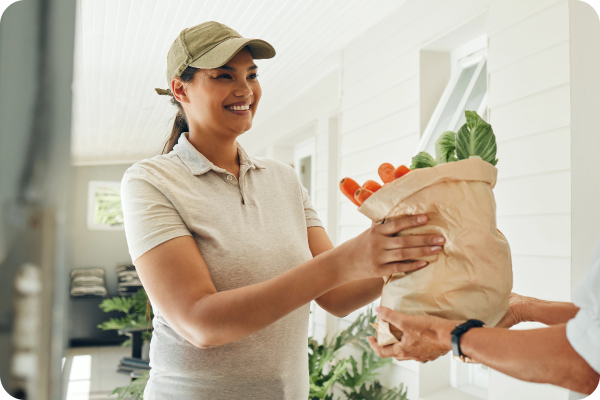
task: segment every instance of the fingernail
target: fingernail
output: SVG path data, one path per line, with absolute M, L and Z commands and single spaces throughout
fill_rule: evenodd
M 443 243 L 445 239 L 442 237 L 437 237 L 435 238 L 434 238 L 433 242 L 439 244 Z
M 439 246 L 435 246 L 431 247 L 432 252 L 433 251 L 437 251 L 441 250 L 441 247 Z
M 427 265 L 427 262 L 426 261 L 422 261 L 418 263 L 419 268 L 420 267 L 423 267 Z
M 428 218 L 424 215 L 420 215 L 417 219 L 417 221 L 421 223 L 426 221 L 427 219 Z
M 374 311 L 376 315 L 380 316 L 381 313 L 383 309 L 381 309 L 383 308 L 379 306 L 375 308 Z

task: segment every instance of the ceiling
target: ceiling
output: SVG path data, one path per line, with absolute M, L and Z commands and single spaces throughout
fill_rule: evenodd
M 94 165 L 132 163 L 159 154 L 170 130 L 176 109 L 168 101 L 168 97 L 156 95 L 154 88 L 166 88 L 166 55 L 171 44 L 182 29 L 207 21 L 218 21 L 234 29 L 244 37 L 267 40 L 276 49 L 277 55 L 273 59 L 255 61 L 259 67 L 262 92 L 260 110 L 253 121 L 256 126 L 297 94 L 299 90 L 298 82 L 307 82 L 299 88 L 309 86 L 319 77 L 305 72 L 307 64 L 319 60 L 325 60 L 331 65 L 336 52 L 403 4 L 404 0 L 241 0 L 186 1 L 180 0 L 78 0 L 76 27 L 73 96 L 72 157 L 74 165 Z

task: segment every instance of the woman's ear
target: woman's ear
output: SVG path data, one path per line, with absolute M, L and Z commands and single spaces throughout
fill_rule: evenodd
M 186 92 L 186 88 L 183 81 L 179 78 L 178 77 L 174 77 L 171 83 L 171 90 L 176 100 L 181 103 L 185 103 L 189 102 Z

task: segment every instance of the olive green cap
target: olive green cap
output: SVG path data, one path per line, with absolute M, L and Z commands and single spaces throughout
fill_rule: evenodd
M 188 66 L 197 68 L 210 69 L 216 68 L 225 64 L 247 45 L 254 59 L 266 59 L 274 57 L 276 53 L 272 45 L 262 39 L 243 38 L 238 32 L 223 24 L 213 21 L 209 21 L 182 30 L 169 49 L 167 57 L 167 79 L 168 89 L 155 89 L 160 94 L 171 94 L 170 87 L 173 77 L 180 76 Z

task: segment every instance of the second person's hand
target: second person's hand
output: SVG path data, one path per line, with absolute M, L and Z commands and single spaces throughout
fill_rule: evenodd
M 347 281 L 386 276 L 396 273 L 414 271 L 426 267 L 428 262 L 416 260 L 422 257 L 439 253 L 445 240 L 443 236 L 437 235 L 423 235 L 393 236 L 402 230 L 417 226 L 425 225 L 428 220 L 427 215 L 408 216 L 391 219 L 384 224 L 374 225 L 356 237 L 345 242 L 336 248 L 342 270 L 341 272 Z
M 401 340 L 393 344 L 383 346 L 379 346 L 375 337 L 368 337 L 369 344 L 379 357 L 383 358 L 394 357 L 397 361 L 413 360 L 425 362 L 434 360 L 451 350 L 451 332 L 461 321 L 446 320 L 435 316 L 425 315 L 405 315 L 388 308 L 379 306 L 374 310 L 381 320 L 388 322 L 403 332 Z

